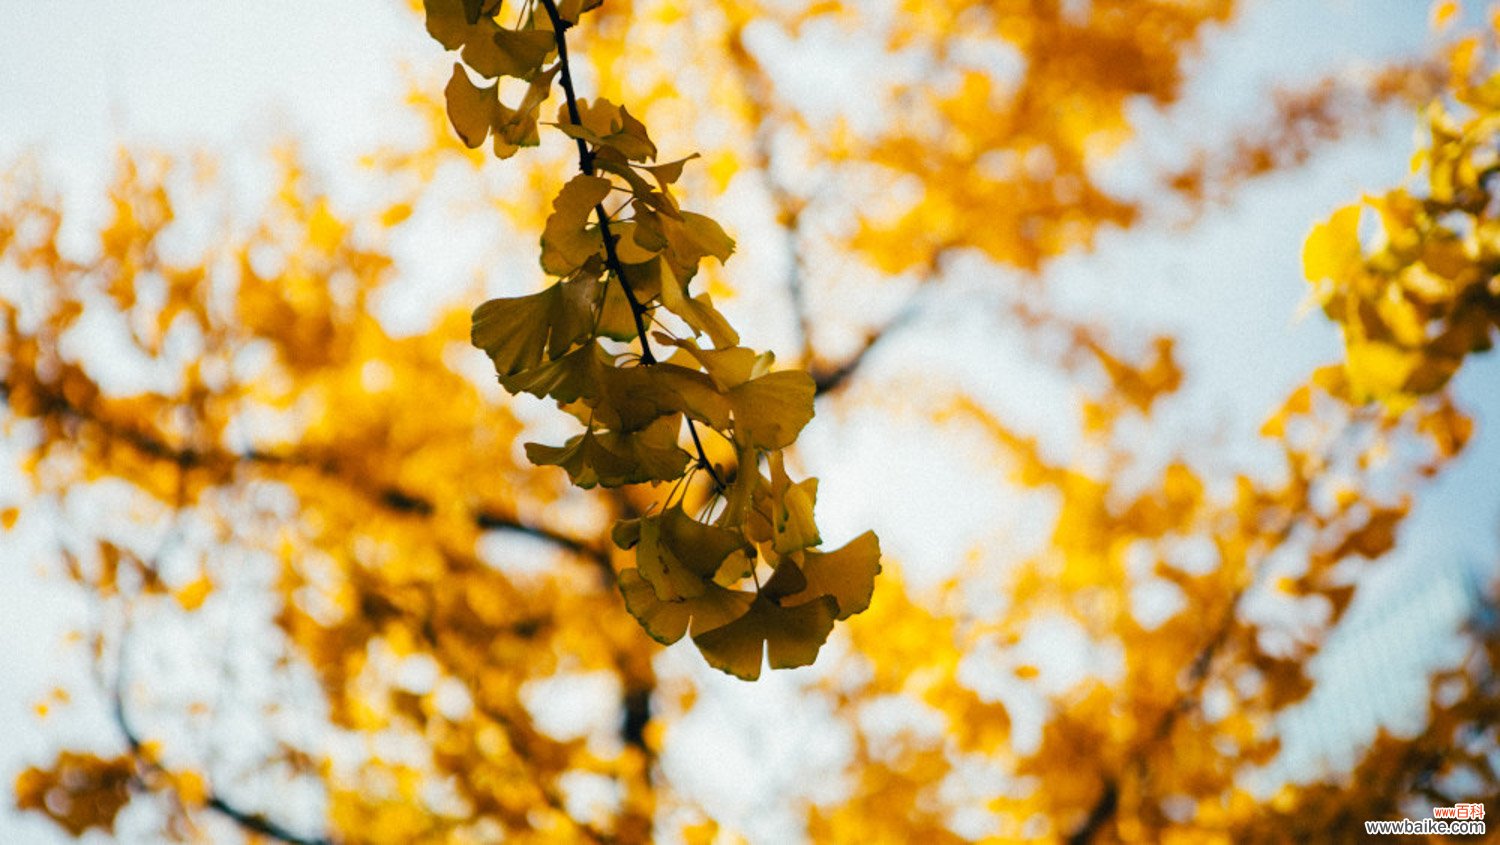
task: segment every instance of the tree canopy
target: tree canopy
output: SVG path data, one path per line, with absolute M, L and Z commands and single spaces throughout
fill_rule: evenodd
M 79 670 L 35 702 L 35 730 L 56 740 L 12 771 L 17 830 L 144 839 L 306 842 L 1301 841 L 1357 837 L 1361 824 L 1500 795 L 1500 629 L 1495 620 L 1495 561 L 1436 561 L 1420 511 L 1496 447 L 1474 399 L 1500 314 L 1500 224 L 1491 181 L 1500 168 L 1500 23 L 1436 2 L 1423 52 L 1303 75 L 1208 126 L 1192 88 L 1251 12 L 1232 0 L 777 2 L 770 0 L 427 0 L 401 5 L 406 27 L 430 37 L 410 72 L 405 139 L 371 139 L 353 193 L 328 188 L 326 168 L 292 143 L 268 153 L 251 203 L 223 163 L 246 152 L 123 149 L 90 214 L 65 197 L 36 158 L 13 161 L 0 176 L 0 398 L 16 484 L 0 488 L 0 553 L 87 608 L 56 652 Z M 1328 330 L 1320 355 L 1286 385 L 1266 376 L 1287 337 L 1262 332 L 1238 370 L 1271 404 L 1206 424 L 1200 326 L 1147 321 L 1119 303 L 1175 295 L 1158 281 L 1112 272 L 1106 256 L 1145 242 L 1161 257 L 1271 189 L 1295 195 L 1317 164 L 1414 120 L 1420 132 L 1406 179 L 1348 189 L 1281 251 L 1305 277 L 1304 319 Z M 1374 648 L 1425 606 L 1378 586 L 1420 547 L 1433 584 L 1463 584 L 1405 683 L 1420 685 L 1419 716 L 1403 727 L 1374 719 L 1366 736 L 1310 740 L 1297 727 L 1388 682 Z M 409 277 L 460 252 L 461 230 L 481 233 L 483 259 L 424 289 Z M 1217 258 L 1224 287 L 1280 260 L 1242 250 Z M 1494 534 L 1492 481 L 1460 527 Z M 1348 745 L 1340 766 L 1298 766 L 1319 742 Z M 757 765 L 734 767 L 725 750 L 755 744 Z M 1338 667 L 1358 664 L 1371 679 L 1340 685 Z

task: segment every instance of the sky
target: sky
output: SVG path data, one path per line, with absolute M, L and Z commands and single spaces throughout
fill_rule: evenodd
M 228 157 L 258 157 L 279 140 L 295 136 L 313 162 L 345 162 L 405 129 L 398 103 L 407 79 L 443 65 L 435 47 L 400 4 L 306 0 L 209 3 L 204 0 L 0 0 L 0 164 L 30 153 L 80 198 L 96 193 L 113 167 L 120 142 L 177 148 L 204 147 Z M 1415 139 L 1410 115 L 1398 115 L 1304 169 L 1263 181 L 1186 233 L 1163 227 L 1105 237 L 1096 253 L 1059 260 L 1047 276 L 1064 300 L 1146 331 L 1179 329 L 1193 389 L 1172 401 L 1161 431 L 1142 432 L 1152 442 L 1244 442 L 1280 398 L 1313 367 L 1339 357 L 1337 335 L 1320 317 L 1295 318 L 1307 292 L 1300 270 L 1300 242 L 1311 225 L 1364 191 L 1400 183 Z M 1351 629 L 1385 617 L 1401 596 L 1431 596 L 1404 604 L 1409 636 L 1396 638 L 1399 671 L 1378 679 L 1330 670 L 1330 686 L 1290 719 L 1308 739 L 1289 778 L 1329 765 L 1378 723 L 1403 724 L 1422 702 L 1421 669 L 1445 658 L 1444 634 L 1465 611 L 1467 572 L 1492 567 L 1497 558 L 1494 474 L 1500 467 L 1500 394 L 1495 361 L 1469 363 L 1456 384 L 1460 399 L 1481 421 L 1474 446 L 1420 501 L 1401 551 L 1376 565 L 1350 617 Z M 971 456 L 921 435 L 923 419 L 876 404 L 856 386 L 847 405 L 826 408 L 804 437 L 804 461 L 821 479 L 820 520 L 831 535 L 845 537 L 872 523 L 915 582 L 937 582 L 973 550 L 995 543 L 1035 543 L 1040 514 L 1024 505 L 982 511 L 945 501 Z M 1212 34 L 1184 107 L 1208 125 L 1230 125 L 1270 84 L 1419 50 L 1427 37 L 1427 4 L 1418 0 L 1259 0 L 1229 30 Z M 680 755 L 668 754 L 663 764 L 711 809 L 765 841 L 781 841 L 788 823 L 773 812 L 776 800 L 839 751 L 812 741 L 824 724 L 815 712 L 768 728 L 747 717 L 794 695 L 795 674 L 775 673 L 752 688 L 698 667 L 688 645 L 663 656 L 666 671 L 691 673 L 705 689 L 699 705 L 675 730 Z M 54 743 L 109 731 L 104 721 L 69 720 L 65 735 L 42 735 L 31 706 L 61 681 L 87 686 L 87 678 L 59 668 L 60 634 L 88 613 L 76 595 L 47 577 L 40 532 L 0 535 L 0 639 L 13 644 L 0 672 L 0 784 Z M 887 385 L 937 368 L 1043 432 L 1064 392 L 1026 367 L 1026 356 L 966 312 L 983 273 L 962 280 L 874 355 L 869 383 Z M 67 841 L 54 827 L 15 815 L 0 801 L 0 842 L 24 844 Z M 25 494 L 14 466 L 14 444 L 0 444 L 0 505 Z M 1073 641 L 1063 630 L 1035 645 L 1043 658 L 1067 662 Z M 1388 648 L 1346 636 L 1343 646 L 1358 658 L 1334 665 L 1360 666 Z M 330 165 L 324 170 L 335 193 L 360 191 L 357 173 Z M 1119 178 L 1129 180 L 1132 164 L 1171 152 L 1139 146 L 1121 158 Z M 806 97 L 857 97 L 846 74 Z M 440 275 L 431 265 L 410 261 L 415 291 Z M 1253 449 L 1219 458 L 1254 463 Z M 712 770 L 691 762 L 714 748 Z M 1353 700 L 1370 710 L 1348 715 Z M 930 504 L 913 519 L 914 501 Z M 744 727 L 725 737 L 723 723 Z

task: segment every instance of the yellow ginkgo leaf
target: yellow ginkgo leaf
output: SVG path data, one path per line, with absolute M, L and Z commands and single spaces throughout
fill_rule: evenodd
M 474 85 L 460 64 L 455 62 L 452 75 L 445 89 L 447 112 L 454 129 L 467 147 L 476 148 L 483 144 L 499 116 L 498 85 L 481 88 Z
M 481 0 L 424 0 L 426 29 L 431 36 L 449 50 L 459 49 L 469 38 L 479 18 L 478 9 Z
M 836 550 L 826 553 L 810 550 L 804 551 L 800 569 L 806 581 L 806 589 L 785 599 L 781 603 L 790 606 L 824 596 L 832 596 L 838 603 L 838 620 L 846 619 L 867 609 L 873 593 L 874 579 L 881 572 L 879 540 L 873 532 L 868 531 Z
M 548 358 L 557 358 L 590 333 L 593 301 L 597 287 L 587 280 L 557 283 L 543 291 L 525 296 L 490 300 L 480 305 L 472 314 L 471 343 L 488 354 L 502 378 L 536 367 L 545 353 Z
M 618 584 L 627 608 L 652 638 L 666 645 L 674 644 L 691 628 L 696 632 L 721 628 L 745 614 L 754 600 L 754 594 L 725 588 L 715 584 L 707 585 L 703 593 L 695 598 L 672 602 L 659 599 L 652 585 L 642 577 L 637 569 L 631 568 L 619 572 Z
M 743 383 L 728 392 L 728 401 L 733 411 L 736 440 L 743 444 L 765 450 L 781 449 L 793 443 L 802 429 L 814 416 L 815 382 L 805 371 L 787 370 L 767 374 Z
M 729 624 L 699 633 L 696 629 L 692 638 L 709 664 L 744 680 L 753 681 L 759 677 L 764 655 L 768 655 L 772 669 L 792 668 L 812 664 L 833 627 L 837 609 L 835 601 L 827 597 L 786 609 L 764 595 L 757 597 L 749 610 Z
M 575 485 L 587 489 L 595 486 L 614 487 L 629 484 L 671 480 L 680 477 L 685 469 L 690 456 L 676 445 L 675 434 L 681 418 L 669 418 L 639 432 L 630 433 L 585 431 L 558 447 L 535 443 L 524 444 L 527 456 L 535 465 L 556 465 L 565 469 Z
M 551 398 L 561 403 L 570 403 L 582 399 L 587 402 L 595 401 L 600 394 L 602 382 L 611 368 L 613 359 L 599 344 L 591 342 L 557 359 L 509 376 L 499 376 L 499 383 L 511 394 L 529 393 L 540 398 Z
M 820 544 L 821 540 L 814 518 L 818 480 L 811 478 L 793 484 L 784 471 L 784 459 L 779 451 L 770 454 L 771 481 L 766 498 L 770 511 L 769 515 L 775 552 L 785 555 Z
M 547 219 L 541 239 L 542 252 L 541 263 L 545 272 L 560 276 L 568 275 L 583 265 L 585 261 L 602 250 L 602 240 L 597 230 L 588 228 L 588 220 L 596 205 L 608 195 L 611 185 L 608 179 L 579 173 L 566 184 L 553 202 L 554 211 Z
M 679 506 L 675 506 L 658 515 L 642 517 L 637 552 L 637 568 L 663 601 L 677 601 L 702 595 L 723 561 L 730 553 L 747 547 L 744 538 L 738 532 L 698 522 L 685 514 Z
M 1304 243 L 1303 254 L 1304 273 L 1309 281 L 1316 282 L 1341 278 L 1361 261 L 1361 252 L 1358 234 L 1362 205 L 1356 204 L 1341 209 L 1333 214 L 1328 220 L 1314 227 Z
M 661 303 L 666 309 L 681 318 L 693 331 L 695 335 L 707 334 L 718 351 L 735 347 L 739 341 L 739 335 L 722 315 L 713 306 L 708 294 L 701 294 L 695 297 L 689 295 L 684 284 L 675 275 L 668 262 L 658 259 L 656 263 L 660 273 Z
M 561 63 L 554 63 L 551 67 L 533 76 L 520 103 L 513 111 L 500 104 L 495 123 L 495 154 L 500 158 L 506 158 L 513 154 L 521 147 L 530 147 L 539 145 L 537 110 L 550 93 L 552 81 L 561 69 Z
M 743 347 L 733 347 L 722 349 L 701 349 L 693 339 L 676 339 L 659 333 L 652 336 L 665 343 L 679 347 L 691 360 L 696 361 L 722 391 L 728 391 L 744 383 L 754 375 L 760 359 L 751 349 Z
M 604 98 L 598 98 L 592 103 L 586 100 L 578 100 L 580 122 L 573 122 L 567 109 L 560 109 L 557 127 L 571 137 L 586 141 L 598 150 L 611 147 L 627 160 L 643 161 L 656 158 L 656 148 L 650 140 L 645 127 L 622 106 L 618 106 Z
M 553 48 L 554 38 L 553 33 L 542 30 L 510 30 L 490 23 L 479 37 L 471 37 L 464 46 L 462 53 L 463 60 L 477 72 L 486 77 L 492 78 L 504 76 L 529 79 L 535 75 Z

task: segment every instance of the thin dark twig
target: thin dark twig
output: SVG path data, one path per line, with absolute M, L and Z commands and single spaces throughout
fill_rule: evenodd
M 641 361 L 643 365 L 652 365 L 658 362 L 650 344 L 645 323 L 647 310 L 626 280 L 623 265 L 616 252 L 616 237 L 611 231 L 609 215 L 600 201 L 594 209 L 599 225 L 605 251 L 605 265 L 618 283 L 628 303 L 641 345 Z M 554 0 L 540 0 L 553 27 L 560 68 L 560 84 L 564 93 L 570 121 L 575 125 L 582 125 L 567 49 L 565 31 L 573 25 L 561 17 Z M 687 416 L 686 421 L 697 452 L 697 464 L 708 472 L 719 493 L 726 489 L 724 481 L 707 457 L 693 419 Z M 575 138 L 581 172 L 590 176 L 595 175 L 594 155 L 582 138 Z
M 210 790 L 204 801 L 205 806 L 224 816 L 245 830 L 290 845 L 334 845 L 334 840 L 328 837 L 310 837 L 299 834 L 260 814 L 239 808 L 216 791 Z M 119 667 L 111 694 L 113 718 L 133 757 L 142 767 L 163 774 L 170 773 L 147 752 L 144 742 L 129 721 L 124 701 L 125 669 L 124 650 L 128 637 L 121 635 Z

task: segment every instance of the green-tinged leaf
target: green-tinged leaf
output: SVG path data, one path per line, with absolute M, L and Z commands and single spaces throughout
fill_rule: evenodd
M 800 569 L 806 581 L 806 589 L 781 600 L 784 605 L 793 606 L 825 596 L 832 596 L 838 603 L 838 620 L 846 619 L 867 609 L 873 593 L 874 579 L 881 572 L 879 540 L 873 532 L 867 531 L 836 551 L 826 553 L 809 550 L 805 551 Z
M 490 356 L 501 376 L 509 376 L 536 366 L 544 354 L 555 359 L 590 334 L 595 283 L 587 279 L 557 283 L 538 293 L 520 297 L 494 299 L 481 304 L 472 315 L 471 342 Z
M 753 546 L 746 549 L 736 551 L 727 556 L 714 576 L 714 581 L 722 586 L 731 587 L 748 577 L 754 572 L 756 556 Z
M 791 608 L 783 608 L 765 596 L 758 596 L 745 613 L 726 625 L 699 633 L 696 629 L 692 638 L 710 665 L 744 680 L 753 681 L 760 676 L 763 654 L 768 654 L 772 669 L 791 668 L 812 664 L 832 629 L 837 608 L 833 599 L 827 597 Z
M 618 583 L 627 608 L 652 638 L 665 645 L 675 643 L 691 628 L 696 632 L 722 628 L 745 614 L 754 601 L 754 593 L 726 589 L 716 584 L 708 585 L 701 596 L 677 602 L 667 602 L 660 600 L 652 586 L 632 567 L 619 572 Z
M 550 398 L 565 404 L 581 399 L 590 403 L 600 396 L 614 359 L 596 343 L 591 342 L 557 359 L 509 376 L 500 376 L 499 383 L 511 394 L 529 393 L 540 398 Z
M 610 180 L 601 177 L 579 174 L 567 183 L 553 202 L 554 211 L 547 219 L 541 240 L 542 250 L 541 265 L 546 272 L 560 276 L 567 275 L 582 266 L 587 259 L 602 250 L 602 241 L 598 231 L 587 226 L 590 215 L 595 207 L 610 191 Z
M 445 89 L 445 96 L 450 122 L 465 145 L 472 149 L 482 145 L 497 119 L 499 104 L 496 84 L 481 89 L 473 84 L 460 64 L 455 62 L 452 75 Z
M 814 416 L 815 383 L 807 373 L 799 370 L 786 370 L 767 374 L 740 384 L 729 391 L 728 400 L 733 411 L 736 439 L 746 445 L 769 451 L 783 448 L 794 442 L 802 429 Z
M 692 329 L 695 335 L 707 334 L 714 344 L 715 348 L 721 350 L 735 347 L 739 341 L 738 334 L 723 316 L 713 306 L 707 294 L 690 297 L 684 284 L 677 279 L 668 262 L 658 259 L 657 264 L 660 274 L 661 300 L 663 307 L 679 317 Z
M 503 76 L 530 79 L 538 72 L 553 48 L 554 38 L 551 32 L 543 30 L 511 30 L 491 24 L 483 28 L 483 35 L 469 38 L 462 52 L 463 60 L 478 73 L 491 78 Z

